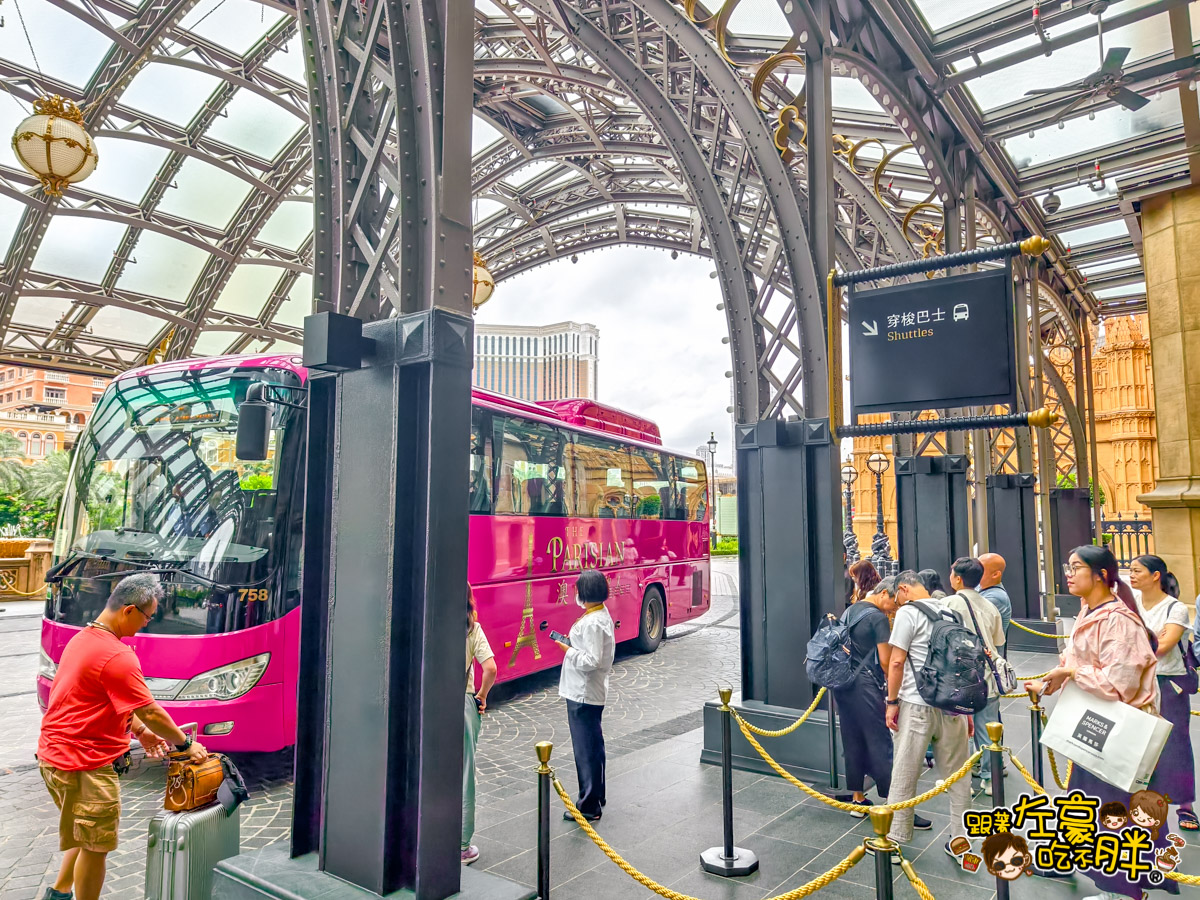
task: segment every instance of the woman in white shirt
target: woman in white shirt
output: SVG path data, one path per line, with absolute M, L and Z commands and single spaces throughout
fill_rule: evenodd
M 1192 634 L 1191 617 L 1187 608 L 1178 598 L 1178 582 L 1159 556 L 1143 554 L 1130 563 L 1130 583 L 1140 594 L 1137 604 L 1145 625 L 1158 636 L 1156 673 L 1160 697 L 1160 712 L 1173 726 L 1148 788 L 1168 798 L 1170 804 L 1177 805 L 1180 829 L 1195 831 L 1200 826 L 1193 808 L 1195 797 L 1194 759 L 1190 736 L 1190 696 L 1197 691 L 1196 675 L 1189 672 L 1183 658 L 1181 641 Z
M 588 821 L 600 820 L 605 802 L 605 750 L 601 724 L 602 713 L 607 697 L 609 678 L 615 655 L 615 630 L 613 621 L 605 606 L 609 591 L 607 579 L 599 570 L 590 569 L 583 572 L 576 581 L 576 603 L 585 610 L 572 626 L 566 642 L 557 642 L 565 654 L 560 676 L 559 696 L 566 700 L 569 726 L 579 785 L 579 794 L 576 806 Z M 568 810 L 563 819 L 574 820 Z

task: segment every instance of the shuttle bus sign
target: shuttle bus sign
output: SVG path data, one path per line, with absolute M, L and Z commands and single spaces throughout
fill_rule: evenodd
M 1014 318 L 1011 274 L 1008 266 L 999 269 L 868 290 L 848 289 L 851 400 L 855 414 L 1015 403 Z

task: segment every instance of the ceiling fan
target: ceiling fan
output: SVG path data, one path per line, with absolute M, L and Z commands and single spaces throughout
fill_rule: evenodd
M 1101 64 L 1099 69 L 1077 81 L 1053 88 L 1038 88 L 1026 92 L 1026 96 L 1077 93 L 1065 106 L 1049 117 L 1048 121 L 1059 121 L 1080 106 L 1099 95 L 1103 95 L 1130 111 L 1138 111 L 1150 102 L 1149 98 L 1127 87 L 1129 80 L 1122 67 L 1131 51 L 1130 47 L 1114 47 L 1104 50 L 1101 16 L 1108 3 L 1098 2 L 1089 7 L 1097 19 Z M 1200 56 L 1192 54 L 1138 71 L 1138 79 L 1144 81 L 1196 67 L 1200 60 Z

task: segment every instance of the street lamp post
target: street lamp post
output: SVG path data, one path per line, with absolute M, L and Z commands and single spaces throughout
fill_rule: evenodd
M 890 462 L 886 454 L 875 450 L 868 457 L 866 462 L 867 468 L 875 474 L 877 505 L 876 523 L 877 527 L 876 533 L 873 538 L 871 552 L 877 568 L 885 575 L 891 571 L 891 557 L 889 541 L 884 528 L 883 494 L 883 475 L 890 466 Z
M 717 529 L 716 509 L 717 501 L 717 477 L 715 467 L 715 456 L 718 444 L 714 432 L 710 432 L 710 438 L 707 442 L 710 462 L 709 469 L 712 485 L 710 492 L 709 508 L 710 520 L 710 546 L 715 549 L 719 537 Z
M 844 518 L 845 516 L 843 543 L 847 566 L 859 560 L 860 556 L 856 534 L 853 529 L 853 498 L 852 487 L 858 477 L 858 473 L 854 465 L 848 461 L 841 467 L 841 480 L 844 486 Z

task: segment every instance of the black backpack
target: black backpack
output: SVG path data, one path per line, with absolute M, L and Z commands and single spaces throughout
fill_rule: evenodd
M 918 692 L 926 703 L 935 708 L 955 714 L 973 714 L 983 709 L 988 701 L 988 686 L 986 680 L 987 660 L 984 643 L 976 634 L 964 627 L 959 616 L 949 609 L 936 609 L 921 601 L 913 601 L 913 605 L 932 623 L 927 660 L 918 672 L 912 665 L 912 656 L 908 657 L 909 664 L 913 669 Z
M 841 622 L 832 614 L 827 613 L 817 631 L 807 644 L 805 665 L 807 677 L 813 684 L 833 690 L 840 689 L 850 684 L 857 673 L 852 663 L 852 644 L 849 627 Z
M 861 616 L 853 622 L 848 624 L 827 613 L 816 633 L 806 646 L 806 675 L 813 684 L 833 690 L 840 690 L 851 685 L 860 671 L 870 660 L 869 655 L 856 666 L 852 664 L 853 649 L 851 629 L 866 616 Z

